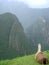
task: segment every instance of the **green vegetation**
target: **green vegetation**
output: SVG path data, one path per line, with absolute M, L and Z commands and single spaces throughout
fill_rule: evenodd
M 35 48 L 36 46 L 35 51 L 37 48 L 38 43 L 41 43 L 42 47 L 42 51 L 49 50 L 49 19 L 47 19 L 43 16 L 39 16 L 36 20 L 37 21 L 32 21 L 35 22 L 31 24 L 26 30 L 29 37 L 29 38 L 33 41 Z
M 5 13 L 1 15 L 0 16 L 0 60 L 3 59 L 9 59 L 17 57 L 15 56 L 20 56 L 27 55 L 32 53 L 32 46 L 30 41 L 27 36 L 24 32 L 24 30 L 21 24 L 18 19 L 14 14 L 9 13 Z
M 35 54 L 26 56 L 22 57 L 18 57 L 10 60 L 0 60 L 0 65 L 41 65 L 37 63 L 35 59 Z M 44 53 L 47 57 L 49 60 L 49 51 L 45 51 Z M 49 65 L 48 63 L 47 65 Z

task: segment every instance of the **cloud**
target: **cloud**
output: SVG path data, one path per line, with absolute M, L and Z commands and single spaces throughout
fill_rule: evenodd
M 0 0 L 0 1 L 4 2 L 3 1 L 13 2 L 11 1 L 15 2 L 19 1 L 17 2 L 22 2 L 26 4 L 31 8 L 40 8 L 49 7 L 49 0 Z
M 14 1 L 18 1 L 16 0 L 8 0 L 9 2 Z
M 41 7 L 48 4 L 49 1 L 47 0 L 18 0 L 19 2 L 23 2 L 29 6 L 30 7 L 37 7 L 37 6 Z

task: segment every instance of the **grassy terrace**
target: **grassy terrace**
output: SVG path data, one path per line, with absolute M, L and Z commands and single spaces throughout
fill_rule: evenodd
M 21 57 L 17 57 L 9 60 L 10 59 L 6 60 L 0 60 L 0 65 L 41 65 L 39 64 L 38 64 L 34 58 L 35 56 L 35 54 L 31 55 Z M 45 51 L 44 53 L 48 58 L 49 60 L 49 51 Z M 48 63 L 47 65 L 49 65 Z

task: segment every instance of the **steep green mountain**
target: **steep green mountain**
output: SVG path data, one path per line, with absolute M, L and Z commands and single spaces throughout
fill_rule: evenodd
M 35 22 L 31 24 L 26 30 L 29 37 L 30 39 L 31 37 L 32 42 L 33 40 L 34 45 L 36 48 L 37 49 L 38 42 L 39 43 L 43 44 L 42 45 L 43 50 L 49 50 L 49 19 L 47 18 L 45 17 L 47 16 L 43 17 L 45 16 L 41 16 L 39 17 L 38 17 L 36 21 L 33 21 Z
M 18 19 L 14 14 L 8 13 L 3 13 L 5 14 L 0 14 L 0 59 L 12 58 L 12 57 L 26 55 L 27 54 L 31 54 L 32 52 L 32 46 L 29 40 L 24 32 L 24 30 Z
M 35 59 L 35 54 L 32 55 L 25 56 L 23 57 L 19 57 L 9 60 L 2 60 L 0 61 L 0 65 L 42 65 L 38 63 Z M 44 53 L 49 60 L 49 51 L 45 51 Z M 49 65 L 49 63 L 47 64 L 45 65 Z

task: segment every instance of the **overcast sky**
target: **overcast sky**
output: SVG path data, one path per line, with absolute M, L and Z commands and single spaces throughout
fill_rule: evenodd
M 6 0 L 9 2 L 13 1 L 18 2 L 16 1 L 21 2 L 23 2 L 29 6 L 29 7 L 34 8 L 44 8 L 49 7 L 49 0 Z M 0 1 L 4 1 L 2 0 L 0 0 Z

